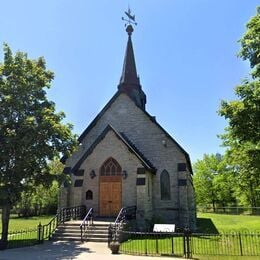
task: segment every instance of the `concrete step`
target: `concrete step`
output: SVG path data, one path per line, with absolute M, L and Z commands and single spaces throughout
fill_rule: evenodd
M 86 237 L 89 238 L 108 238 L 108 234 L 86 234 Z
M 71 237 L 58 236 L 54 236 L 50 239 L 56 241 L 81 241 L 81 237 L 77 237 L 69 236 Z
M 108 242 L 108 238 L 88 238 L 83 241 L 90 242 Z
M 108 231 L 106 230 L 87 230 L 86 233 L 89 234 L 108 234 Z
M 55 233 L 60 234 L 66 233 L 75 234 L 81 234 L 80 230 L 75 231 L 67 230 L 56 230 Z
M 72 222 L 66 222 L 58 227 L 55 233 L 52 238 L 54 240 L 59 241 L 57 240 L 64 241 L 81 241 L 81 232 L 80 227 L 81 221 L 74 221 Z M 87 226 L 86 229 L 86 236 L 84 240 L 84 241 L 99 242 L 107 242 L 108 240 L 108 227 L 109 229 L 110 222 L 106 221 L 94 221 L 93 225 Z
M 53 236 L 57 237 L 55 236 L 59 237 L 63 236 L 64 237 L 81 237 L 81 234 L 74 234 L 68 233 L 56 234 L 56 232 Z

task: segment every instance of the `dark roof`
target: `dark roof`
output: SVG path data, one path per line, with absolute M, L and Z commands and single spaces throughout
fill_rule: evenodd
M 80 136 L 78 140 L 80 142 L 82 142 L 85 137 L 89 132 L 96 124 L 98 121 L 103 115 L 107 110 L 113 103 L 116 99 L 122 92 L 119 89 L 115 94 L 109 101 L 105 106 L 100 112 L 89 125 L 83 132 Z M 163 131 L 166 136 L 172 140 L 183 153 L 185 156 L 187 161 L 188 167 L 192 175 L 193 173 L 191 163 L 189 155 L 175 139 L 158 123 L 153 116 L 150 115 L 147 111 L 143 110 L 142 110 L 149 118 L 152 121 Z
M 133 153 L 141 162 L 144 167 L 151 172 L 154 173 L 156 172 L 156 169 L 152 164 L 137 148 L 124 133 L 120 133 L 115 130 L 111 125 L 108 125 L 103 131 L 89 148 L 82 156 L 72 169 L 72 173 L 78 170 L 86 158 L 92 153 L 95 148 L 106 135 L 109 131 L 113 131 L 118 138 L 128 147 L 129 151 Z

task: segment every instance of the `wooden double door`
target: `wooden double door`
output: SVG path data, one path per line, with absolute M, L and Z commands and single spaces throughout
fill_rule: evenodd
M 100 216 L 117 216 L 121 208 L 122 204 L 122 185 L 121 176 L 100 176 L 99 202 L 99 212 Z

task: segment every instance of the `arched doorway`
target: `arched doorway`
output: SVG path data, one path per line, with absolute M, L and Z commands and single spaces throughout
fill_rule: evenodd
M 100 179 L 99 190 L 99 212 L 100 216 L 117 216 L 121 208 L 122 188 L 122 169 L 118 162 L 113 158 L 108 158 L 103 164 L 100 169 L 100 174 L 99 181 Z

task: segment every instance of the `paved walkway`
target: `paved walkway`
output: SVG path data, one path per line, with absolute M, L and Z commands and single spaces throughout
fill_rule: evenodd
M 89 242 L 85 243 L 73 242 L 63 242 L 59 241 L 55 242 L 48 241 L 43 244 L 30 247 L 26 247 L 22 248 L 5 250 L 0 252 L 0 260 L 60 260 L 77 259 L 81 260 L 85 259 L 90 260 L 122 260 L 120 259 L 127 260 L 166 260 L 179 259 L 181 258 L 165 257 L 155 257 L 137 256 L 133 256 L 120 254 L 116 255 L 112 255 L 110 249 L 109 250 L 106 243 L 99 243 Z

